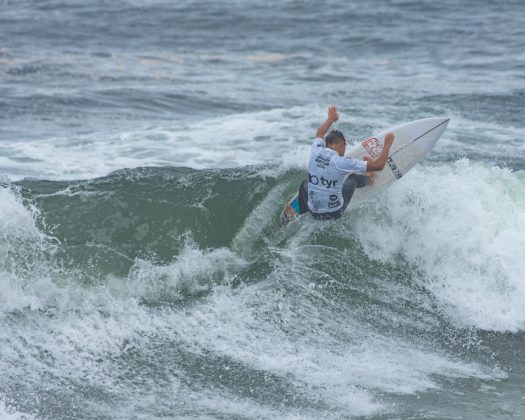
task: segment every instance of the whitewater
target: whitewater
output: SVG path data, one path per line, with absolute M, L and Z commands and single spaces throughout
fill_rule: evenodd
M 525 414 L 525 356 L 525 185 L 523 68 L 524 10 L 522 2 L 362 2 L 296 3 L 159 1 L 75 2 L 6 2 L 0 9 L 0 369 L 0 417 L 8 419 L 317 418 L 522 418 Z M 281 228 L 277 216 L 305 177 L 310 145 L 330 103 L 336 103 L 342 114 L 337 125 L 352 144 L 399 123 L 431 116 L 449 116 L 451 123 L 427 159 L 386 190 L 351 208 L 339 222 L 319 222 L 307 217 Z

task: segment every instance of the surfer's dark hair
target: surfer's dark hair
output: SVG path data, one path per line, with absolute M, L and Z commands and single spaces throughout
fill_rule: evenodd
M 346 142 L 346 140 L 342 132 L 338 130 L 333 130 L 328 133 L 328 134 L 325 139 L 325 142 L 327 146 L 337 144 L 341 142 Z

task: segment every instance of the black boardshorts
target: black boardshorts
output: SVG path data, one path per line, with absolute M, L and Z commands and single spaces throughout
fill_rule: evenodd
M 338 210 L 333 212 L 319 213 L 311 212 L 308 207 L 308 181 L 304 179 L 299 189 L 299 206 L 300 214 L 302 214 L 310 211 L 316 220 L 334 220 L 340 218 L 347 207 L 351 199 L 356 188 L 361 188 L 369 184 L 369 176 L 358 174 L 352 174 L 348 176 L 343 185 L 342 191 L 343 201 L 343 206 Z

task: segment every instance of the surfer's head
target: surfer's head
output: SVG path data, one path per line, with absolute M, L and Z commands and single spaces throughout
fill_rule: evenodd
M 346 140 L 342 132 L 337 130 L 332 130 L 326 135 L 325 142 L 326 146 L 334 150 L 341 156 L 343 156 L 346 148 Z

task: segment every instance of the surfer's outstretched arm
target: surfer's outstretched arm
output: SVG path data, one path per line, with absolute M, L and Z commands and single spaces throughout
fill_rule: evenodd
M 326 120 L 317 131 L 316 136 L 316 138 L 320 138 L 324 139 L 324 137 L 332 124 L 339 119 L 339 114 L 335 105 L 330 105 L 328 109 L 328 115 Z

